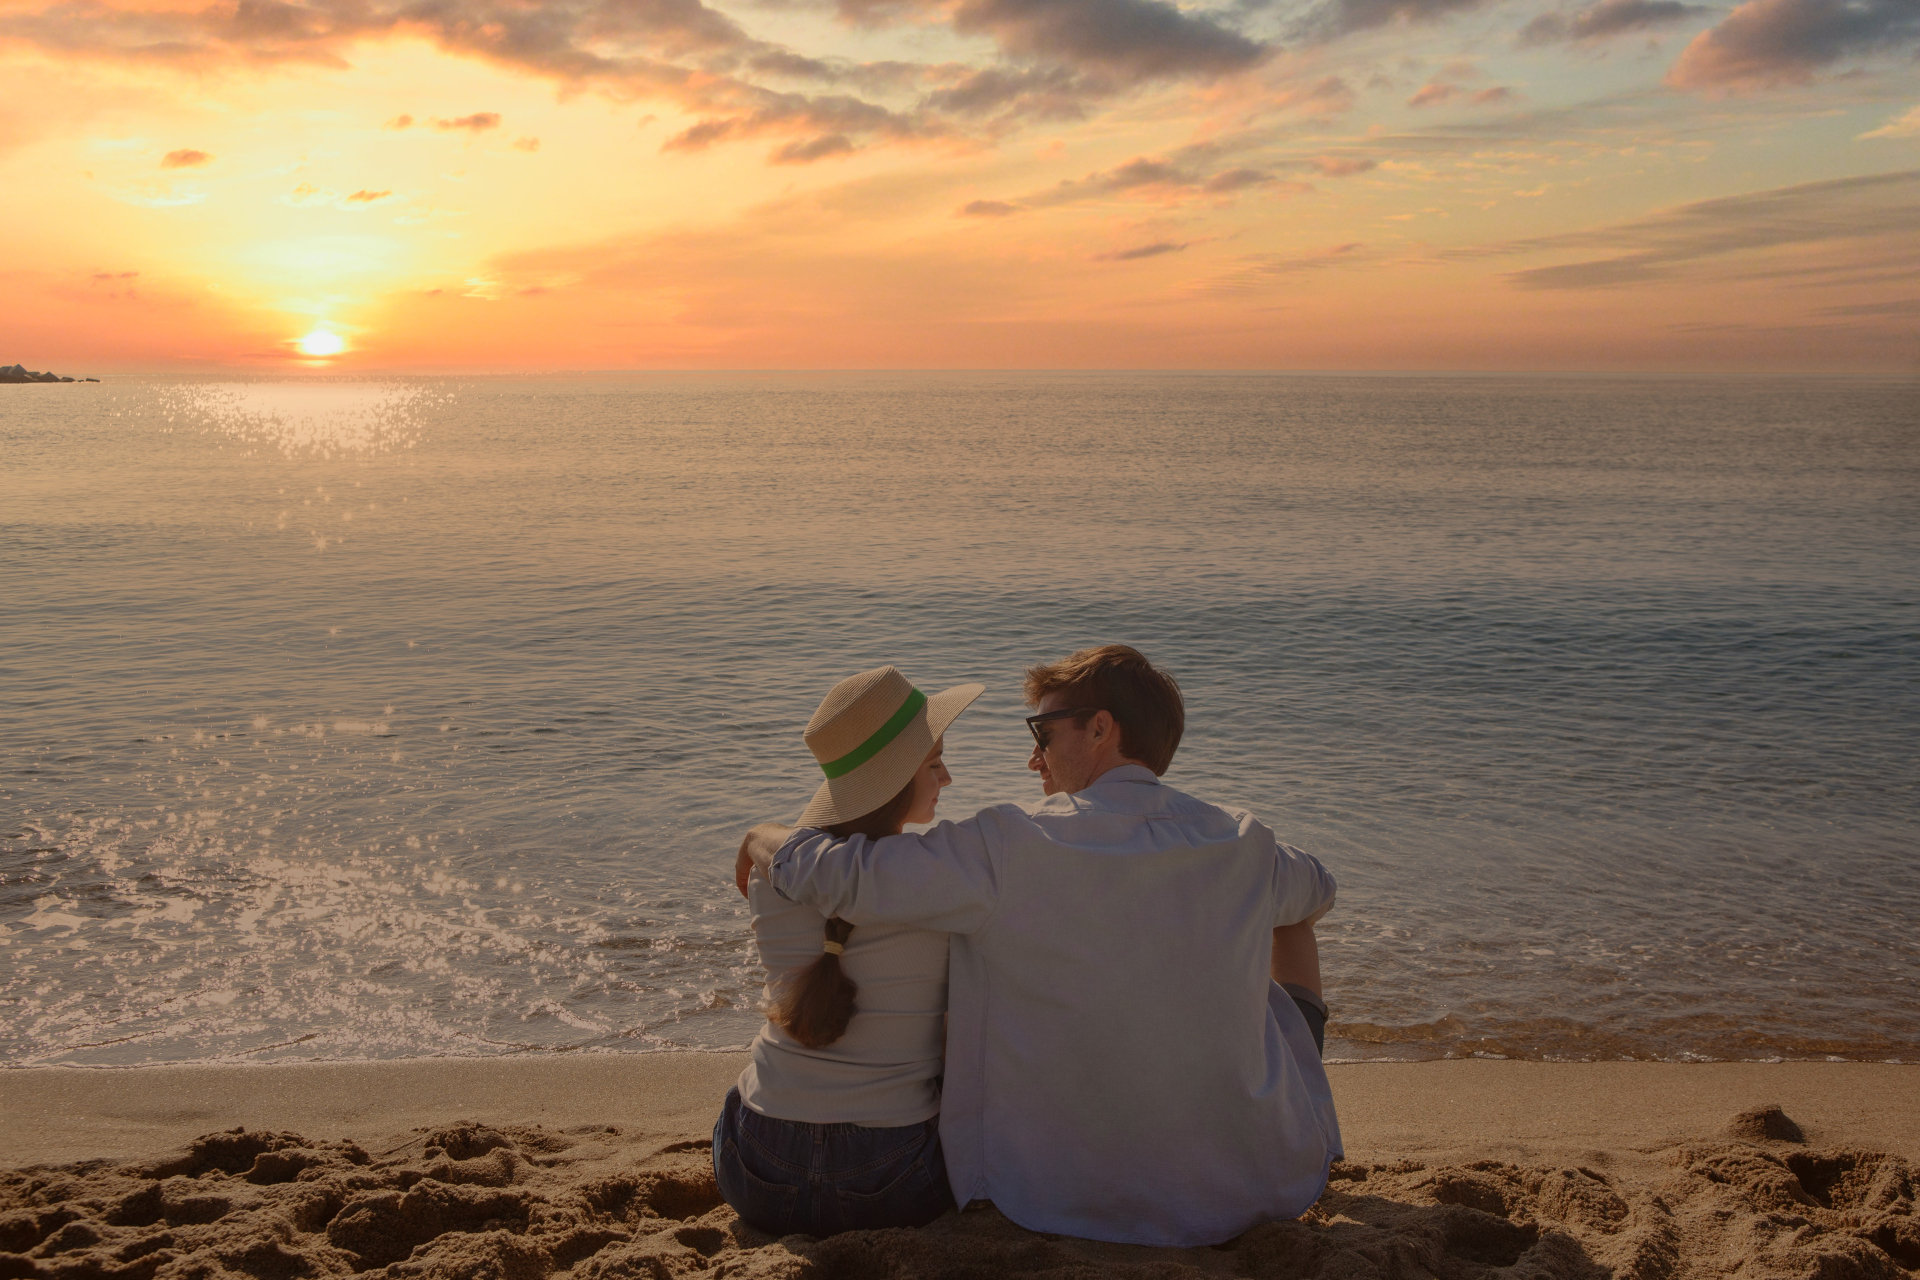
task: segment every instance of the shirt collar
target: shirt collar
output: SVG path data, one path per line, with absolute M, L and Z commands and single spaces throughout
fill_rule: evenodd
M 1152 785 L 1159 785 L 1159 779 L 1150 769 L 1143 765 L 1135 764 L 1125 764 L 1111 769 L 1103 774 L 1091 784 L 1088 789 L 1114 783 L 1140 783 Z

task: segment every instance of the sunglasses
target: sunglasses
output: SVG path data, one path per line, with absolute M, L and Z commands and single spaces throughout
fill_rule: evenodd
M 1070 717 L 1085 717 L 1096 713 L 1099 708 L 1082 708 L 1061 709 L 1026 717 L 1025 721 L 1039 749 L 1044 751 L 1049 745 L 1050 735 L 1041 727 L 1049 722 Z

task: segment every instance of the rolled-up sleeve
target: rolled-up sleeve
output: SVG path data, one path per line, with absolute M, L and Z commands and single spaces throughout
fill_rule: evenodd
M 1274 924 L 1278 927 L 1318 918 L 1333 906 L 1336 894 L 1335 878 L 1315 857 L 1287 844 L 1276 842 L 1276 906 Z
M 784 896 L 856 925 L 888 923 L 962 934 L 976 933 L 990 920 L 997 897 L 994 858 L 981 816 L 958 823 L 943 822 L 923 834 L 903 834 L 877 839 L 856 835 L 843 840 L 818 830 L 803 829 L 793 833 L 776 854 L 767 872 L 773 887 Z

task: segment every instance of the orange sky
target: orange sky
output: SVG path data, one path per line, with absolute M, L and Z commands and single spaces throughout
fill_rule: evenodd
M 1169 367 L 1920 370 L 1920 11 L 1911 0 L 1751 0 L 1730 9 L 1664 0 L 1236 0 L 1178 6 L 1161 0 L 463 0 L 0 0 L 1 361 L 77 374 L 133 369 L 501 370 L 735 367 Z

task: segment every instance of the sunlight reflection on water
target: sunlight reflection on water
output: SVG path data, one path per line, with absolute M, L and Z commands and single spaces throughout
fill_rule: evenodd
M 393 452 L 414 447 L 419 442 L 424 416 L 452 398 L 449 393 L 418 384 L 304 381 L 296 382 L 243 382 L 190 385 L 170 389 L 169 421 L 184 421 L 204 430 L 227 434 L 240 440 L 270 447 L 289 457 L 302 455 L 326 457 Z

